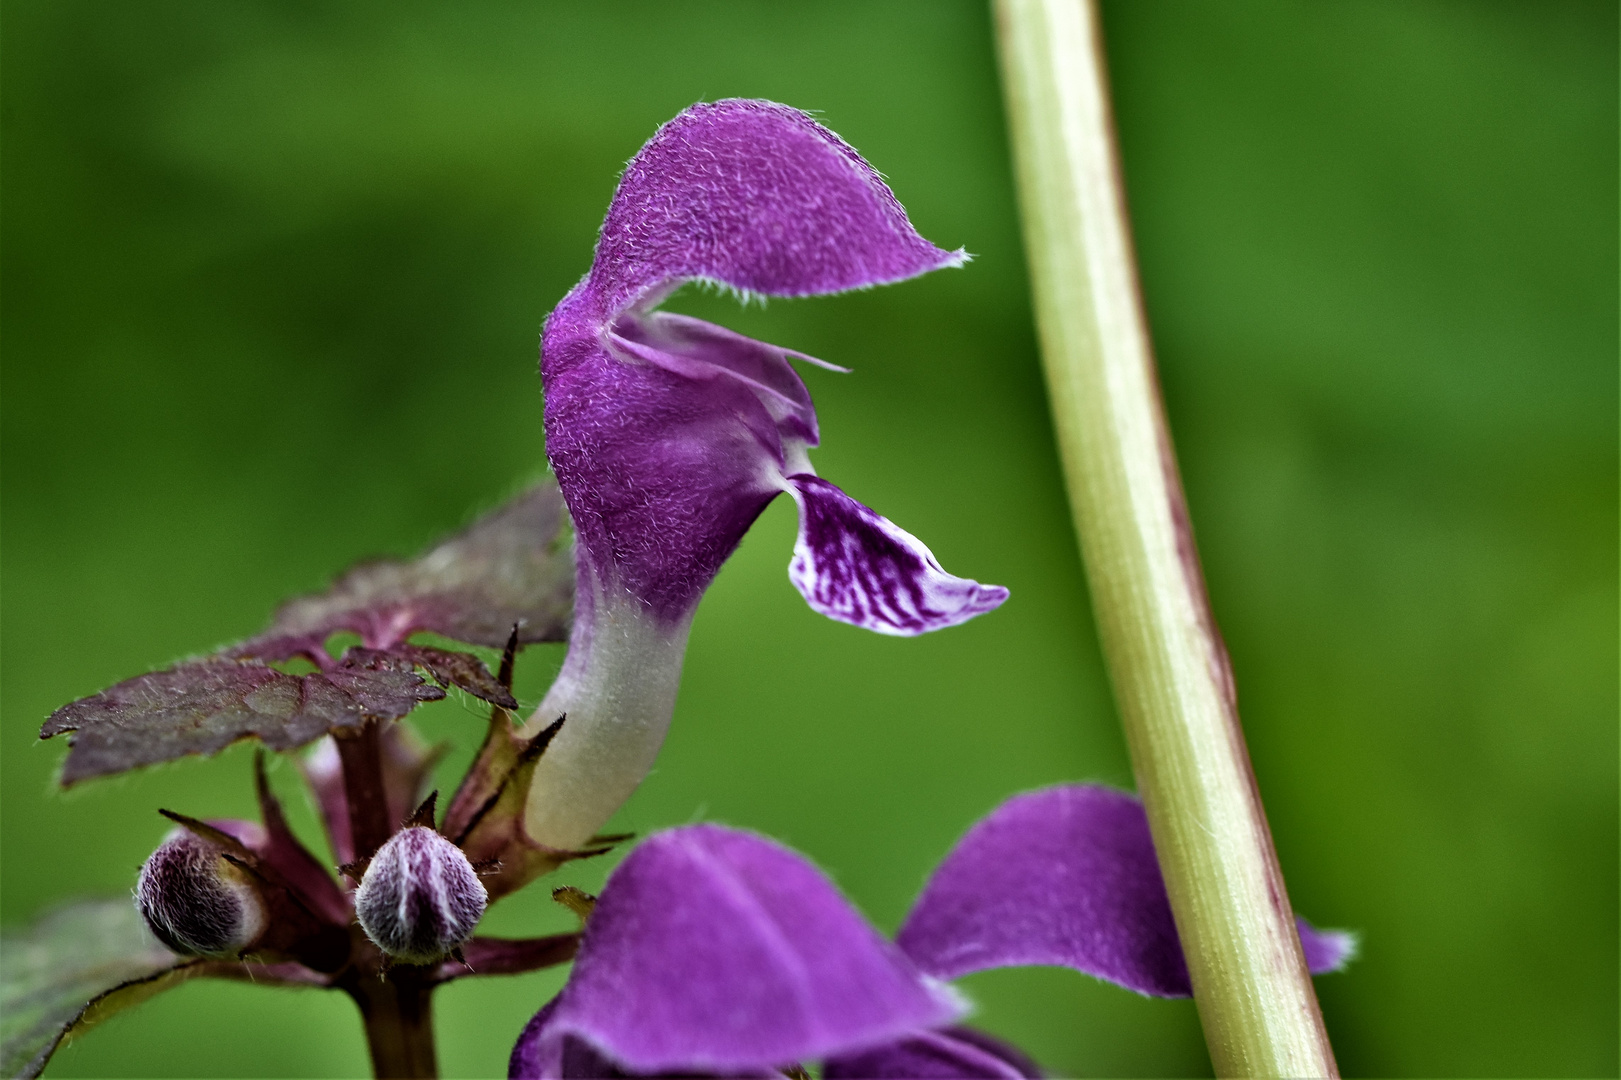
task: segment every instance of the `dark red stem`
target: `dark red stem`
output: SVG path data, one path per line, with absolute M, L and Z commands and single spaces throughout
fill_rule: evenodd
M 354 970 L 342 985 L 360 1008 L 375 1078 L 436 1079 L 438 1072 L 431 1009 L 432 986 L 422 969 L 402 965 L 392 968 L 383 976 Z
M 352 845 L 355 859 L 370 858 L 392 835 L 398 823 L 390 820 L 382 770 L 379 721 L 369 718 L 354 732 L 334 732 L 342 768 Z

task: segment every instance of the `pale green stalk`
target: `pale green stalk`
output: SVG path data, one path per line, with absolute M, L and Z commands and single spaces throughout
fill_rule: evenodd
M 1220 1076 L 1292 1077 L 1337 1075 L 1237 717 L 1226 654 L 1210 612 L 1160 398 L 1136 274 L 1112 129 L 1096 8 L 1085 0 L 994 0 L 1003 75 L 1040 340 L 1066 479 L 1108 665 L 1214 1065 Z

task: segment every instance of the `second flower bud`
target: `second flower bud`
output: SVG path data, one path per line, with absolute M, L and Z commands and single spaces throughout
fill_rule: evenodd
M 155 936 L 179 954 L 215 957 L 236 957 L 253 946 L 263 935 L 267 925 L 266 906 L 257 880 L 241 866 L 230 862 L 221 846 L 182 828 L 175 828 L 142 867 L 135 895 L 137 907 Z M 251 836 L 258 827 L 246 822 L 218 823 Z

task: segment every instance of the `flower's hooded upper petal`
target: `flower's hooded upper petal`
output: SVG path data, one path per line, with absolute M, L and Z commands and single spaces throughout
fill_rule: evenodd
M 853 499 L 835 486 L 813 475 L 801 474 L 787 478 L 800 510 L 800 529 L 789 571 L 791 581 L 812 608 L 825 616 L 881 633 L 908 637 L 954 625 L 998 607 L 1009 595 L 1006 587 L 985 585 L 948 574 L 921 541 Z
M 828 1058 L 821 1073 L 826 1080 L 995 1080 L 1036 1080 L 1044 1075 L 1035 1062 L 1015 1047 L 971 1028 L 953 1027 L 934 1031 L 917 1033 L 901 1040 L 865 1051 Z
M 1188 996 L 1192 990 L 1142 805 L 1134 796 L 1103 787 L 1072 784 L 1014 797 L 975 825 L 935 871 L 896 940 L 925 972 L 946 979 L 999 966 L 1063 965 L 1153 996 Z M 1335 970 L 1350 957 L 1350 937 L 1340 932 L 1318 932 L 1302 921 L 1299 928 L 1312 971 Z
M 588 286 L 608 316 L 633 306 L 644 306 L 680 280 L 705 279 L 748 293 L 782 296 L 812 296 L 893 282 L 964 261 L 963 252 L 945 252 L 919 236 L 879 174 L 839 137 L 801 111 L 769 101 L 732 99 L 692 106 L 662 127 L 627 166 L 601 232 Z
M 962 1007 L 948 991 L 923 977 L 899 951 L 868 925 L 819 871 L 798 854 L 752 834 L 704 824 L 649 837 L 612 874 L 592 914 L 571 979 L 549 1017 L 526 1033 L 513 1059 L 560 1070 L 569 1037 L 581 1039 L 615 1064 L 638 1074 L 681 1069 L 744 1074 L 884 1043 L 955 1020 Z

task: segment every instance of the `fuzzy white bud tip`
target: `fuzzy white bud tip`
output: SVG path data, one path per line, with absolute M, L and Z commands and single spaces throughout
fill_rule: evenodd
M 487 906 L 487 892 L 463 851 L 428 827 L 410 827 L 394 835 L 372 858 L 355 896 L 356 913 L 368 937 L 387 954 L 403 963 L 426 964 L 438 961 L 471 937 Z

